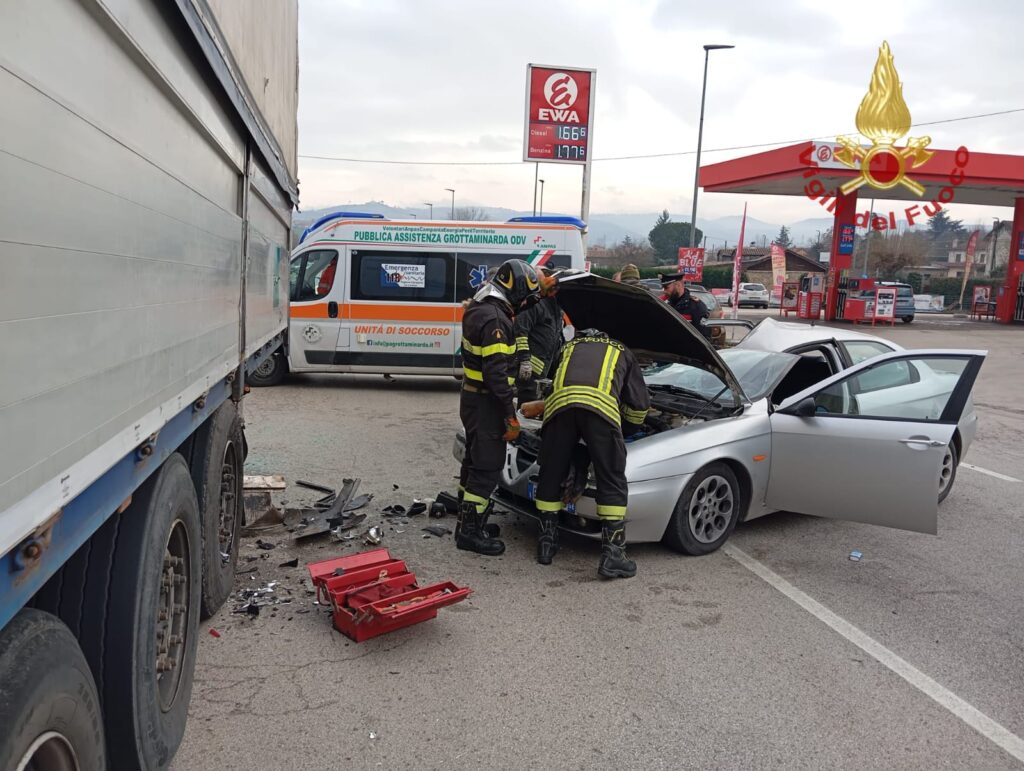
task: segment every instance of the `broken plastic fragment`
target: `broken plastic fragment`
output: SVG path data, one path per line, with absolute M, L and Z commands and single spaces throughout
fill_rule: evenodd
M 849 559 L 852 561 L 861 561 L 863 556 L 862 552 L 858 550 L 854 550 L 850 552 Z
M 378 734 L 377 733 L 373 731 L 369 731 L 369 738 L 372 740 L 377 738 Z
M 256 544 L 257 547 L 264 550 L 271 550 L 276 548 L 276 544 L 257 539 Z
M 427 511 L 427 504 L 424 502 L 419 500 L 415 500 L 409 509 L 407 515 L 409 517 L 421 515 Z
M 278 567 L 285 568 L 293 568 L 298 566 L 298 557 L 288 560 L 279 564 Z
M 374 526 L 369 528 L 365 535 L 365 540 L 367 544 L 373 545 L 377 545 L 382 542 L 384 534 L 383 530 L 378 526 Z
M 219 638 L 221 637 L 221 635 L 216 629 L 212 628 L 209 628 L 209 633 L 212 637 Z
M 452 532 L 450 529 L 442 525 L 432 525 L 422 528 L 423 531 L 437 537 L 441 537 Z
M 448 512 L 445 504 L 438 500 L 436 500 L 430 505 L 429 516 L 432 518 L 443 518 Z

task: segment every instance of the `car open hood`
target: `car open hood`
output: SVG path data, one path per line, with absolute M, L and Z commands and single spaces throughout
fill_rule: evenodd
M 662 362 L 679 362 L 702 368 L 716 375 L 732 390 L 738 402 L 745 401 L 742 390 L 735 376 L 706 339 L 674 310 L 642 287 L 619 283 L 582 271 L 563 271 L 558 274 L 559 280 L 557 300 L 577 330 L 592 328 L 599 329 L 640 355 Z

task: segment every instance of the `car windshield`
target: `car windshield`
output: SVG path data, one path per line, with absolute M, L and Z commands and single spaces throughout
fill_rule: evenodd
M 791 354 L 731 348 L 720 351 L 720 355 L 738 380 L 746 396 L 752 401 L 766 397 L 799 357 Z M 667 364 L 645 369 L 644 377 L 649 386 L 669 386 L 685 390 L 709 399 L 717 396 L 719 402 L 731 404 L 733 399 L 725 383 L 714 374 L 698 367 L 682 364 Z
M 752 291 L 756 291 L 760 292 L 762 291 L 766 291 L 764 285 L 760 284 L 744 284 L 743 287 L 745 290 Z

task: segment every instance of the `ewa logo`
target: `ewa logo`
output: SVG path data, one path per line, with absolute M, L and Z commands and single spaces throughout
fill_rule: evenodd
M 822 144 L 817 151 L 817 158 L 819 163 L 826 163 L 831 161 L 833 156 L 831 147 Z
M 533 242 L 535 246 L 539 246 L 542 242 L 543 241 L 543 237 L 542 236 L 538 236 L 533 239 Z
M 538 119 L 571 123 L 580 123 L 577 112 L 570 109 L 577 99 L 579 94 L 577 84 L 572 76 L 563 72 L 557 72 L 548 77 L 544 85 L 544 96 L 549 105 L 554 109 L 538 108 Z

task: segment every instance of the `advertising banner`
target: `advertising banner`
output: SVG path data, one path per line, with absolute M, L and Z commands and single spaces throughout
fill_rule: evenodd
M 678 272 L 683 273 L 685 281 L 694 282 L 701 282 L 703 277 L 704 253 L 704 248 L 688 248 L 682 247 L 678 249 Z
M 873 317 L 877 320 L 895 320 L 895 311 L 897 291 L 896 287 L 877 287 L 875 293 L 874 312 Z
M 731 297 L 732 313 L 732 319 L 737 318 L 739 302 L 738 298 L 740 281 L 742 272 L 742 251 L 745 235 L 745 226 L 747 210 L 747 206 L 745 203 L 739 238 L 734 258 Z
M 786 268 L 786 257 L 784 248 L 776 243 L 772 243 L 770 248 L 773 280 L 772 291 L 772 302 L 777 303 L 781 305 L 783 288 L 785 280 Z
M 800 285 L 799 282 L 784 282 L 783 287 L 781 309 L 787 312 L 797 310 L 799 289 Z
M 526 106 L 523 160 L 576 164 L 585 164 L 589 160 L 596 72 L 592 69 L 567 68 L 529 64 L 527 71 Z

